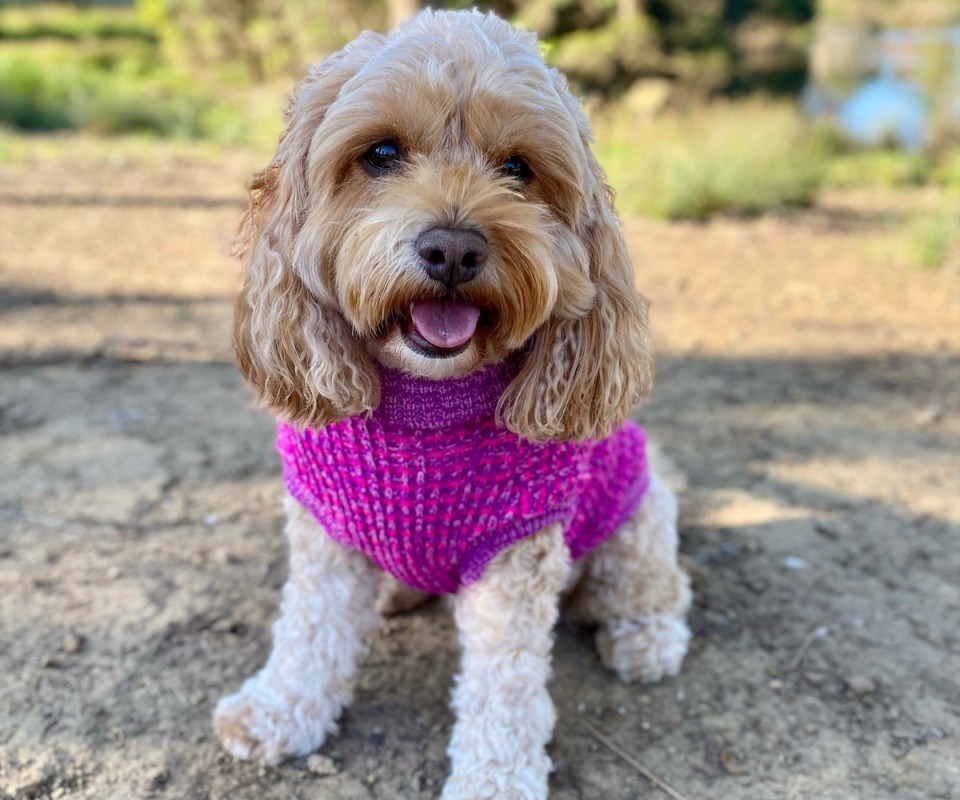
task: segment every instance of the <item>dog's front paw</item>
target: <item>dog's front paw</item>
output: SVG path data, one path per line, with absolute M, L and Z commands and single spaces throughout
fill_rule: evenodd
M 674 676 L 679 673 L 690 639 L 690 632 L 684 620 L 674 615 L 659 613 L 649 613 L 626 619 L 608 620 L 597 633 L 597 649 L 604 664 L 615 672 L 625 682 L 655 682 L 666 676 Z
M 479 774 L 454 775 L 449 778 L 443 789 L 441 800 L 546 800 L 548 793 L 547 779 L 539 774 L 525 774 L 524 770 L 503 770 L 499 767 L 492 766 L 483 769 Z
M 214 712 L 214 725 L 217 736 L 224 748 L 236 758 L 253 761 L 269 766 L 276 765 L 288 757 L 302 756 L 312 752 L 323 744 L 328 733 L 336 733 L 336 725 L 332 721 L 325 724 L 319 709 L 306 702 L 295 705 L 287 704 L 283 699 L 258 690 L 255 685 L 245 685 L 240 692 L 221 698 Z

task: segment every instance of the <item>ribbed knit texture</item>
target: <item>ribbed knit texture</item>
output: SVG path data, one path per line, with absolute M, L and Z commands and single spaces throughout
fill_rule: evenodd
M 278 448 L 284 461 L 284 477 L 290 493 L 313 514 L 337 542 L 364 552 L 379 566 L 411 586 L 433 593 L 449 593 L 478 579 L 491 559 L 505 548 L 555 522 L 561 522 L 574 560 L 611 534 L 635 510 L 649 482 L 643 429 L 629 421 L 610 437 L 600 441 L 533 444 L 496 425 L 494 414 L 500 395 L 516 374 L 517 364 L 504 362 L 461 379 L 437 381 L 416 378 L 381 367 L 381 404 L 370 417 L 356 416 L 317 430 L 300 430 L 282 422 L 278 429 Z

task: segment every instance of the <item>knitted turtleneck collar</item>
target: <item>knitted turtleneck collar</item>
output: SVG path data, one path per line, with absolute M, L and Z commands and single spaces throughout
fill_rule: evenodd
M 519 372 L 520 362 L 519 358 L 510 358 L 461 378 L 438 380 L 410 376 L 402 371 L 378 365 L 377 369 L 381 383 L 381 398 L 379 407 L 372 414 L 373 419 L 388 427 L 418 428 L 423 429 L 455 426 L 494 416 L 497 404 L 505 389 Z

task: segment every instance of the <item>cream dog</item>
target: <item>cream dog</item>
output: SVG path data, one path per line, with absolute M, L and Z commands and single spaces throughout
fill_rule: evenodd
M 464 658 L 452 700 L 457 718 L 449 748 L 452 770 L 443 792 L 444 800 L 545 799 L 550 762 L 545 751 L 556 717 L 547 691 L 552 633 L 561 605 L 573 620 L 597 625 L 601 659 L 624 680 L 652 681 L 678 672 L 688 644 L 689 581 L 677 564 L 676 500 L 655 472 L 639 480 L 603 470 L 642 456 L 642 433 L 624 418 L 649 389 L 651 369 L 646 343 L 645 312 L 603 174 L 591 153 L 589 125 L 561 75 L 543 63 L 535 36 L 477 12 L 423 12 L 388 36 L 367 33 L 310 71 L 295 92 L 275 159 L 255 177 L 238 247 L 247 272 L 236 312 L 235 344 L 241 370 L 281 420 L 281 447 L 285 455 L 290 569 L 270 656 L 263 669 L 217 705 L 214 722 L 221 743 L 236 757 L 270 764 L 320 748 L 350 700 L 357 668 L 385 606 L 377 603 L 387 568 L 391 610 L 414 605 L 429 591 L 451 591 Z M 448 417 L 462 407 L 487 409 L 483 422 L 455 422 L 472 448 L 500 436 L 494 456 L 450 471 L 451 490 L 430 491 L 429 480 L 447 480 L 432 461 L 453 449 L 417 415 Z M 409 532 L 405 553 L 381 550 L 379 526 Z M 626 498 L 614 512 L 597 513 L 618 491 Z M 470 537 L 497 528 L 496 547 Z M 488 409 L 486 397 L 492 374 L 500 381 Z M 524 459 L 520 481 L 509 477 L 517 459 Z M 406 490 L 418 499 L 406 505 L 395 497 Z

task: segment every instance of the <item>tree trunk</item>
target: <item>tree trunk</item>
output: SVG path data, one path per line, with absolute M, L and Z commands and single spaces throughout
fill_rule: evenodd
M 617 5 L 617 10 L 618 18 L 623 21 L 631 21 L 636 18 L 639 13 L 639 0 L 618 0 Z
M 419 12 L 420 8 L 420 0 L 388 0 L 388 6 L 390 17 L 391 28 L 395 28 L 402 22 L 409 17 Z

